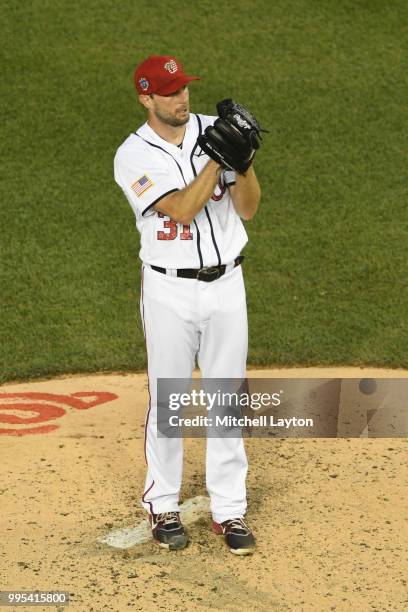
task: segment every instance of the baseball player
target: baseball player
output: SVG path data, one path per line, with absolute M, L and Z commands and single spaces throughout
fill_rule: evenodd
M 219 117 L 190 113 L 188 83 L 200 77 L 187 76 L 178 60 L 171 56 L 150 56 L 138 66 L 134 74 L 139 102 L 147 111 L 147 121 L 124 141 L 117 151 L 114 162 L 114 178 L 125 194 L 135 214 L 137 228 L 141 235 L 140 257 L 142 261 L 141 313 L 147 349 L 149 391 L 150 398 L 145 427 L 145 453 L 147 472 L 142 504 L 148 513 L 153 536 L 161 546 L 172 550 L 186 547 L 187 535 L 179 516 L 179 495 L 182 478 L 183 447 L 181 438 L 158 438 L 157 433 L 157 378 L 190 378 L 197 358 L 203 378 L 245 378 L 248 336 L 246 304 L 241 252 L 248 239 L 242 220 L 250 220 L 257 211 L 260 195 L 260 188 L 251 163 L 259 143 L 259 125 L 248 110 L 227 99 L 218 105 Z M 214 532 L 223 535 L 232 553 L 245 555 L 253 552 L 255 543 L 251 530 L 245 521 L 247 459 L 242 438 L 208 437 L 206 449 L 206 484 L 210 497 Z

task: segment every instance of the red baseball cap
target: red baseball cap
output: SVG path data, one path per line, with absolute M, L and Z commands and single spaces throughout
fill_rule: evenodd
M 200 77 L 194 76 L 187 76 L 183 71 L 182 65 L 177 59 L 172 56 L 154 56 L 150 56 L 136 68 L 134 76 L 136 89 L 139 94 L 150 94 L 154 93 L 164 96 L 169 95 L 181 88 L 191 81 L 200 79 Z

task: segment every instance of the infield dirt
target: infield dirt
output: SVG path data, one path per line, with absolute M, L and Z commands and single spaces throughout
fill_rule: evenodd
M 184 610 L 246 610 L 335 611 L 407 610 L 408 602 L 406 570 L 408 543 L 406 496 L 408 482 L 407 439 L 401 438 L 247 439 L 246 444 L 250 467 L 247 480 L 249 508 L 247 518 L 257 538 L 257 552 L 252 557 L 236 558 L 210 530 L 210 515 L 205 511 L 189 527 L 190 543 L 186 550 L 170 553 L 157 547 L 151 539 L 122 550 L 99 542 L 110 532 L 128 527 L 142 528 L 146 516 L 138 501 L 144 484 L 144 421 L 148 397 L 146 375 L 112 375 L 65 378 L 0 386 L 1 444 L 1 553 L 0 590 L 68 590 L 72 596 L 69 610 L 102 611 L 173 609 Z M 249 371 L 251 376 L 328 378 L 339 377 L 408 377 L 408 371 L 351 368 L 307 369 Z M 185 442 L 185 465 L 182 501 L 205 495 L 204 440 L 188 438 Z

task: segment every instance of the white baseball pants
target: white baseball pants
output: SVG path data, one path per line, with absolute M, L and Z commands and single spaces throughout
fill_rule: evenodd
M 157 378 L 190 378 L 194 369 L 196 354 L 202 377 L 207 378 L 245 378 L 248 338 L 246 300 L 242 269 L 239 265 L 212 283 L 169 276 L 153 270 L 143 264 L 142 275 L 141 310 L 147 350 L 150 403 L 146 419 L 145 438 L 145 454 L 147 465 L 147 474 L 142 504 L 148 512 L 160 513 L 179 510 L 179 495 L 182 479 L 183 455 L 183 438 L 158 438 L 157 433 Z M 206 485 L 211 501 L 211 510 L 214 521 L 220 522 L 235 517 L 244 517 L 246 510 L 246 492 L 245 481 L 248 467 L 243 438 L 214 438 L 208 437 L 206 443 Z

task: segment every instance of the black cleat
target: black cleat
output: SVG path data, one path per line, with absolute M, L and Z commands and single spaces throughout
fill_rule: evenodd
M 169 550 L 177 550 L 182 549 L 187 545 L 188 539 L 187 535 L 181 522 L 179 512 L 163 512 L 165 513 L 153 514 L 149 514 L 149 520 L 152 532 L 153 538 L 158 542 L 160 546 Z
M 253 553 L 255 549 L 255 540 L 251 530 L 245 522 L 243 518 L 234 518 L 218 523 L 213 520 L 212 527 L 214 532 L 218 535 L 224 535 L 225 541 L 230 550 L 230 552 L 236 555 L 248 555 Z

